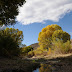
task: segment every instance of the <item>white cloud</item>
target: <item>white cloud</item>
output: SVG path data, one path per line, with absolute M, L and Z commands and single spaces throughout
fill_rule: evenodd
M 51 20 L 56 22 L 59 21 L 60 18 L 64 17 L 65 14 L 71 11 L 72 11 L 72 0 L 26 0 L 26 3 L 22 6 L 24 7 L 19 8 L 19 12 L 20 12 L 18 16 L 17 15 L 17 20 L 23 24 L 25 25 L 30 24 L 36 22 L 44 22 L 44 20 Z
M 4 25 L 2 26 L 0 26 L 0 30 L 3 30 L 7 27 Z

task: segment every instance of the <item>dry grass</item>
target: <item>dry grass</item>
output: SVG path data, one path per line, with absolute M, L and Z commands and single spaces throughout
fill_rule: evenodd
M 53 54 L 46 56 L 43 57 L 49 59 L 50 59 L 63 57 L 67 57 L 72 55 L 72 53 L 67 53 L 69 54 Z

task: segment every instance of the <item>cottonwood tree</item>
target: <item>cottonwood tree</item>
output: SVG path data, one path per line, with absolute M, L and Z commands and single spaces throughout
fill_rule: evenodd
M 67 42 L 67 40 L 70 40 L 70 35 L 66 32 L 62 30 L 58 30 L 54 32 L 52 36 L 52 39 L 56 41 L 59 39 L 59 40 L 63 40 L 63 42 Z
M 40 32 L 38 37 L 39 45 L 43 47 L 44 48 L 49 48 L 47 47 L 51 45 L 52 38 L 52 34 L 53 34 L 55 30 L 56 29 L 51 26 L 49 24 L 47 27 L 43 28 L 41 32 Z
M 49 25 L 42 29 L 42 31 L 40 32 L 38 37 L 39 45 L 44 48 L 47 49 L 50 47 L 51 47 L 53 39 L 56 39 L 57 41 L 58 38 L 64 41 L 65 42 L 68 40 L 70 40 L 70 35 L 62 30 L 62 29 L 59 25 L 53 24 L 51 25 Z

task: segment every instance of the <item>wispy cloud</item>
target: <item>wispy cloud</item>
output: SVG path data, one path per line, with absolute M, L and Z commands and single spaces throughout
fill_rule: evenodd
M 0 26 L 0 30 L 3 30 L 7 27 L 4 25 L 2 26 Z
M 65 14 L 71 11 L 72 11 L 72 0 L 26 0 L 26 4 L 23 5 L 23 7 L 19 8 L 19 12 L 20 12 L 18 16 L 17 15 L 17 20 L 23 24 L 25 25 L 30 24 L 36 22 L 44 22 L 44 20 L 51 20 L 56 22 L 59 21 L 60 18 L 64 17 Z

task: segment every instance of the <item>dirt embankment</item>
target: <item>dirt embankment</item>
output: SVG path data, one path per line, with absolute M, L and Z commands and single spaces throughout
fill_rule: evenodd
M 31 72 L 36 68 L 38 67 L 40 63 L 47 64 L 51 65 L 53 67 L 53 71 L 51 72 L 72 72 L 72 54 L 67 54 L 65 55 L 61 56 L 63 55 L 53 57 L 49 57 L 39 58 L 14 58 L 10 59 L 8 58 L 4 58 L 0 57 L 0 72 L 6 71 L 7 72 Z
M 6 58 L 0 57 L 0 72 L 31 72 L 40 65 L 38 64 L 40 63 L 36 63 L 30 60 L 26 59 L 22 59 L 18 57 L 17 59 L 17 57 L 13 58 Z

